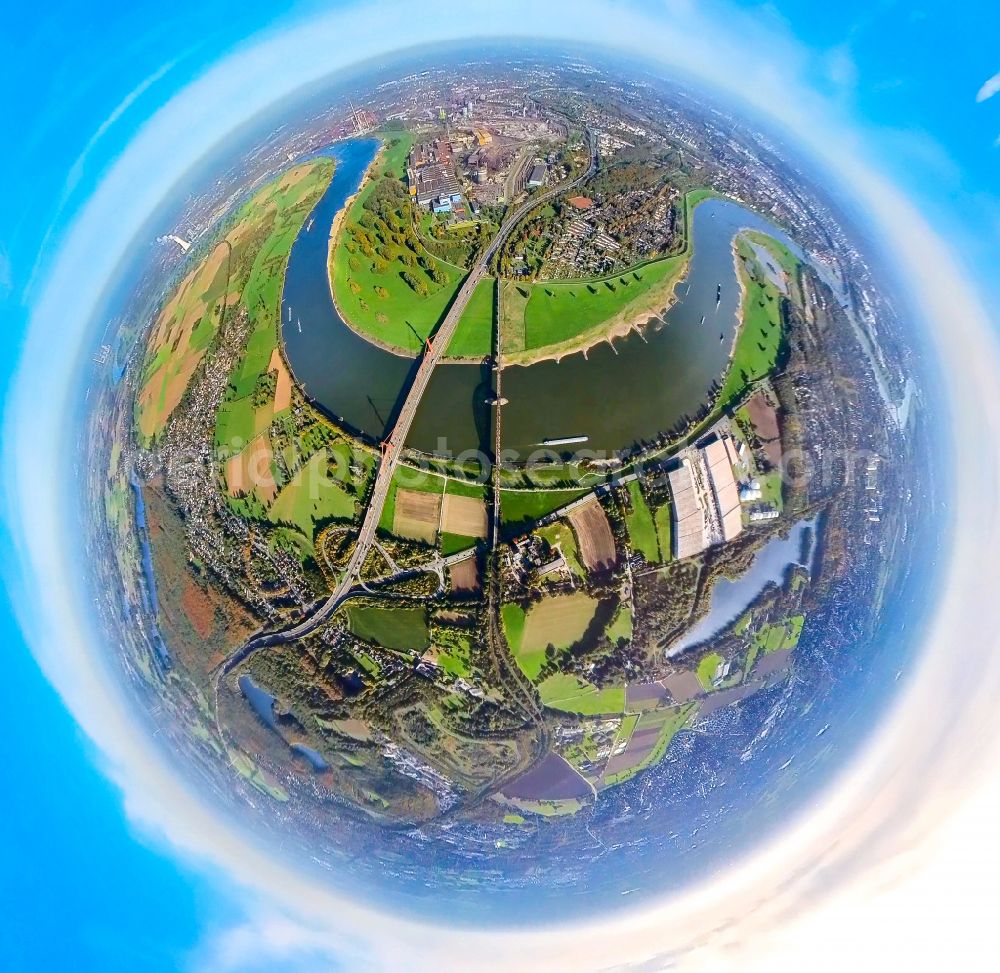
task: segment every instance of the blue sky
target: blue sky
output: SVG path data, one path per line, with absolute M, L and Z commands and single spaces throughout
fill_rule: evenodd
M 147 970 L 182 968 L 198 956 L 207 937 L 240 915 L 244 906 L 225 884 L 180 863 L 137 833 L 124 808 L 121 792 L 102 771 L 102 761 L 42 674 L 13 619 L 8 600 L 0 596 L 0 633 L 9 660 L 3 716 L 6 741 L 5 797 L 0 814 L 0 949 L 7 969 Z M 18 6 L 7 12 L 0 44 L 0 87 L 8 96 L 4 102 L 3 193 L 0 197 L 0 320 L 9 350 L 20 347 L 28 317 L 62 235 L 116 158 L 154 111 L 248 37 L 336 5 L 295 4 L 275 23 L 272 3 L 192 0 L 104 5 L 75 1 Z M 857 124 L 872 157 L 937 221 L 944 213 L 953 221 L 961 252 L 988 287 L 1000 233 L 1000 95 L 977 104 L 980 87 L 1000 70 L 1000 17 L 994 4 L 964 2 L 959 17 L 954 3 L 843 0 L 833 4 L 783 2 L 738 5 L 780 36 L 793 39 L 807 55 L 806 79 Z M 6 530 L 0 538 L 0 556 L 10 565 L 12 539 Z M 0 389 L 6 392 L 12 376 L 10 355 L 0 371 Z
M 205 911 L 212 913 L 212 904 L 170 860 L 138 843 L 128 829 L 118 790 L 102 775 L 94 753 L 20 641 L 5 598 L 0 613 L 8 672 L 8 691 L 2 713 L 2 730 L 5 740 L 5 795 L 0 832 L 0 945 L 4 970 L 22 971 L 66 968 L 176 970 L 197 942 Z
M 32 5 L 17 5 L 6 17 L 3 90 L 18 92 L 5 109 L 5 123 L 18 135 L 0 163 L 8 181 L 20 181 L 22 192 L 0 201 L 0 241 L 13 265 L 10 273 L 15 291 L 26 283 L 45 230 L 57 216 L 70 167 L 110 115 L 122 112 L 92 151 L 62 212 L 63 217 L 85 198 L 102 171 L 104 161 L 123 146 L 148 114 L 177 90 L 246 37 L 339 4 L 292 3 L 282 20 L 275 20 L 274 4 L 255 2 L 196 2 L 113 4 L 97 17 L 91 4 L 72 1 L 45 5 L 37 16 Z M 786 28 L 816 57 L 812 78 L 817 88 L 839 99 L 856 117 L 881 128 L 885 161 L 908 181 L 933 183 L 935 191 L 993 234 L 1000 232 L 1000 182 L 996 141 L 1000 136 L 1000 97 L 992 104 L 977 105 L 974 98 L 982 83 L 1000 69 L 995 5 L 977 0 L 963 3 L 960 17 L 952 4 L 938 0 L 845 0 L 835 5 L 783 0 L 736 5 L 757 12 L 760 22 Z M 22 175 L 29 165 L 33 178 L 25 183 Z

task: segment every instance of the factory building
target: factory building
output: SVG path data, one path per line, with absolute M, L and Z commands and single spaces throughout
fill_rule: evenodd
M 442 200 L 457 202 L 461 200 L 461 185 L 453 172 L 440 163 L 429 163 L 418 169 L 408 171 L 408 181 L 412 172 L 412 181 L 409 186 L 411 196 L 415 197 L 419 205 L 428 206 Z
M 722 436 L 701 447 L 685 451 L 679 466 L 668 472 L 668 480 L 673 501 L 673 552 L 676 560 L 695 556 L 711 546 L 732 541 L 743 531 L 740 491 L 734 472 L 734 465 L 738 460 L 737 447 L 729 436 Z
M 721 527 L 722 541 L 729 542 L 741 533 L 743 528 L 738 487 L 734 476 L 732 459 L 736 454 L 727 436 L 726 439 L 717 439 L 701 450 L 704 464 L 707 470 L 717 514 L 717 523 Z
M 674 559 L 683 559 L 697 555 L 707 548 L 708 544 L 704 512 L 694 482 L 691 462 L 686 458 L 680 466 L 668 473 L 668 480 L 672 496 L 673 532 Z

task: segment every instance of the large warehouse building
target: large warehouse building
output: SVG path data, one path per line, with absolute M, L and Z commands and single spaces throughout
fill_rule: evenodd
M 684 559 L 698 554 L 708 546 L 708 540 L 704 512 L 694 482 L 691 462 L 685 458 L 682 465 L 668 473 L 668 479 L 672 496 L 674 521 L 673 528 L 673 555 L 675 559 Z
M 735 445 L 727 435 L 715 439 L 703 447 L 686 451 L 679 466 L 667 473 L 673 501 L 673 553 L 676 560 L 696 556 L 710 546 L 731 541 L 743 531 L 739 489 L 733 467 L 739 461 Z
M 732 541 L 743 530 L 738 486 L 733 471 L 733 459 L 735 452 L 731 446 L 731 442 L 728 438 L 714 441 L 704 448 L 701 452 L 708 471 L 722 535 L 722 542 Z

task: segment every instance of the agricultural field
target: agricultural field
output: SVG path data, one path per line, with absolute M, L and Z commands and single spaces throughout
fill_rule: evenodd
M 374 457 L 369 451 L 350 442 L 326 420 L 301 410 L 277 418 L 269 430 L 254 438 L 247 446 L 224 461 L 220 468 L 227 502 L 236 515 L 253 519 L 276 528 L 275 535 L 281 534 L 287 548 L 295 550 L 303 560 L 314 555 L 314 543 L 319 533 L 331 523 L 352 521 L 358 513 L 360 499 L 374 468 Z
M 270 439 L 266 432 L 258 436 L 241 451 L 230 457 L 225 464 L 225 478 L 227 490 L 231 497 L 247 496 L 252 493 L 262 504 L 268 505 L 275 499 L 278 489 L 274 476 L 274 461 Z
M 519 605 L 511 603 L 501 606 L 501 619 L 505 636 L 512 652 L 516 657 L 521 655 L 526 616 L 524 609 Z M 530 660 L 531 664 L 525 669 L 526 663 L 520 663 L 523 671 L 532 678 L 529 668 L 536 677 L 544 660 L 540 658 L 534 667 L 534 659 Z
M 683 670 L 673 673 L 663 678 L 662 682 L 669 692 L 672 698 L 680 702 L 686 702 L 694 699 L 702 694 L 705 690 L 696 672 L 688 670 Z
M 481 498 L 460 495 L 451 491 L 449 482 L 449 487 L 444 496 L 441 511 L 440 523 L 442 532 L 474 539 L 481 539 L 487 537 L 487 513 L 485 501 Z
M 798 614 L 776 622 L 763 624 L 753 635 L 744 666 L 744 678 L 748 676 L 759 656 L 787 650 L 793 650 L 797 647 L 805 619 L 804 615 Z M 744 631 L 752 623 L 748 621 Z
M 584 503 L 576 507 L 569 513 L 568 518 L 577 537 L 581 558 L 589 572 L 612 569 L 617 561 L 616 547 L 607 516 L 596 496 L 593 496 Z
M 349 630 L 359 638 L 398 651 L 410 650 L 421 651 L 426 650 L 430 644 L 426 613 L 424 608 L 353 606 L 346 610 Z
M 501 521 L 505 524 L 528 525 L 585 495 L 588 490 L 501 490 L 500 499 Z
M 654 520 L 659 551 L 660 562 L 665 564 L 672 559 L 672 527 L 671 508 L 669 504 L 664 504 L 656 509 L 654 513 Z
M 657 533 L 653 517 L 638 480 L 631 480 L 628 485 L 630 509 L 625 518 L 631 544 L 634 550 L 641 554 L 648 563 L 655 564 L 660 560 L 660 553 Z
M 476 545 L 478 539 L 470 536 L 441 532 L 439 536 L 439 546 L 440 552 L 443 557 L 449 557 L 464 551 L 473 549 Z
M 238 386 L 236 376 L 245 371 L 250 355 L 251 347 L 234 374 L 229 391 L 217 414 L 215 436 L 218 449 L 224 456 L 238 450 L 246 443 L 265 432 L 274 420 L 288 411 L 293 403 L 293 386 L 291 377 L 275 338 L 266 364 L 253 378 L 252 388 L 249 378 L 243 378 Z M 256 338 L 258 363 L 263 361 L 263 355 L 267 353 L 266 338 L 262 331 Z M 251 388 L 249 394 L 241 394 L 239 388 Z
M 144 384 L 137 401 L 137 421 L 140 434 L 150 441 L 160 433 L 184 394 L 191 379 L 217 332 L 230 298 L 230 244 L 227 238 L 216 245 L 206 258 L 185 277 L 159 315 L 149 342 L 144 370 Z
M 537 687 L 544 705 L 552 709 L 583 715 L 598 715 L 622 713 L 625 705 L 625 689 L 623 685 L 600 688 L 574 675 L 558 673 L 544 679 Z
M 357 498 L 340 483 L 329 475 L 329 453 L 324 447 L 313 454 L 282 489 L 268 509 L 267 517 L 273 524 L 296 526 L 307 539 L 311 540 L 322 525 L 335 520 L 353 521 L 357 511 Z
M 626 711 L 634 714 L 664 706 L 671 697 L 663 682 L 641 683 L 629 682 L 626 687 Z
M 449 566 L 449 573 L 451 590 L 455 593 L 465 593 L 477 591 L 479 587 L 479 576 L 478 565 L 475 557 L 471 556 Z
M 392 532 L 397 536 L 432 544 L 436 542 L 441 513 L 442 494 L 400 488 L 396 492 Z
M 305 220 L 329 183 L 334 161 L 320 158 L 288 170 L 254 195 L 227 221 L 223 244 L 231 250 L 232 269 L 228 286 L 227 310 L 240 313 L 249 326 L 245 343 L 229 349 L 239 354 L 229 373 L 224 395 L 215 417 L 214 444 L 221 461 L 219 471 L 220 486 L 231 510 L 237 515 L 271 525 L 273 539 L 305 560 L 312 557 L 316 533 L 333 521 L 352 521 L 374 464 L 371 452 L 350 442 L 328 422 L 309 410 L 293 408 L 302 401 L 281 351 L 279 333 L 282 290 L 289 254 Z M 140 436 L 162 429 L 162 422 L 144 426 L 141 406 L 139 412 Z M 184 347 L 182 333 L 172 337 Z M 151 348 L 161 336 L 154 330 Z
M 410 493 L 425 493 L 436 498 L 435 502 L 439 511 L 443 493 L 447 482 L 444 477 L 400 465 L 395 471 L 379 521 L 379 528 L 388 533 L 396 533 L 396 510 L 399 492 Z M 434 524 L 435 536 L 438 527 L 439 517 Z
M 349 206 L 331 247 L 330 272 L 334 297 L 342 318 L 358 333 L 377 342 L 413 354 L 437 326 L 460 287 L 466 272 L 435 257 L 421 243 L 414 227 L 412 204 L 404 183 L 406 159 L 413 140 L 408 133 L 389 133 L 362 189 Z
M 584 579 L 586 575 L 586 571 L 580 559 L 576 538 L 570 528 L 562 520 L 538 529 L 534 532 L 542 537 L 553 549 L 558 549 L 563 556 L 572 574 L 577 578 Z
M 281 387 L 283 400 L 290 382 L 272 360 L 278 339 L 277 330 L 281 287 L 291 247 L 306 218 L 331 181 L 334 165 L 331 159 L 321 158 L 293 167 L 258 191 L 227 220 L 215 238 L 216 242 L 180 282 L 157 317 L 147 344 L 142 380 L 136 406 L 136 424 L 140 438 L 147 444 L 161 435 L 223 323 L 242 304 L 253 328 L 242 366 L 234 375 L 238 398 L 252 393 L 263 375 L 275 372 L 275 392 Z M 253 415 L 227 434 L 228 443 L 238 438 L 241 447 L 259 430 Z M 270 405 L 273 412 L 276 402 L 272 392 Z
M 583 592 L 548 596 L 525 611 L 517 604 L 504 605 L 501 611 L 505 633 L 513 655 L 526 676 L 534 681 L 538 676 L 546 660 L 546 649 L 551 644 L 556 650 L 569 648 L 581 639 L 597 609 L 597 601 Z
M 635 724 L 625 749 L 610 759 L 603 772 L 602 783 L 604 787 L 615 785 L 630 779 L 643 770 L 658 763 L 663 757 L 676 734 L 687 725 L 697 712 L 697 704 L 690 703 L 682 706 L 642 713 Z

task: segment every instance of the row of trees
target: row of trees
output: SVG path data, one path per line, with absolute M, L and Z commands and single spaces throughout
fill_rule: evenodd
M 387 175 L 378 180 L 363 203 L 362 212 L 357 222 L 351 225 L 349 235 L 345 245 L 350 255 L 348 262 L 351 273 L 361 273 L 364 258 L 371 260 L 372 273 L 378 277 L 389 274 L 394 263 L 403 265 L 400 275 L 404 281 L 418 296 L 425 297 L 432 291 L 427 282 L 442 287 L 450 282 L 450 276 L 435 260 L 426 253 L 414 229 L 410 199 L 398 180 Z M 374 289 L 377 296 L 383 300 L 389 296 L 388 289 L 377 284 Z M 353 281 L 352 291 L 359 295 L 362 287 Z M 417 273 L 418 269 L 425 273 L 426 281 Z

